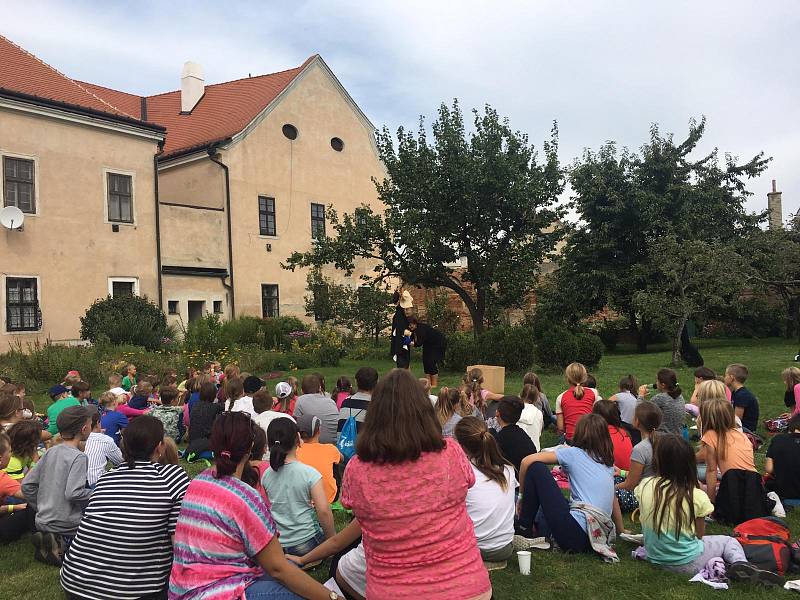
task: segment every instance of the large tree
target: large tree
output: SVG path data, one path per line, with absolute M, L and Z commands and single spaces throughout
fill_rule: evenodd
M 534 285 L 542 261 L 552 252 L 560 236 L 558 198 L 563 189 L 563 174 L 557 158 L 557 131 L 554 124 L 550 140 L 544 143 L 541 162 L 525 135 L 515 130 L 488 105 L 482 113 L 474 111 L 474 131 L 467 132 L 460 106 L 455 100 L 452 106 L 441 105 L 432 128 L 432 141 L 422 119 L 416 135 L 400 127 L 395 139 L 385 127 L 377 136 L 378 148 L 388 176 L 376 184 L 383 211 L 377 213 L 365 204 L 351 214 L 338 215 L 335 210 L 327 211 L 335 236 L 317 239 L 309 252 L 291 254 L 284 268 L 315 267 L 331 264 L 350 275 L 359 259 L 373 261 L 376 268 L 363 279 L 373 282 L 396 278 L 415 286 L 448 288 L 458 294 L 471 314 L 475 333 L 483 331 L 488 309 L 521 306 Z
M 571 167 L 570 182 L 573 192 L 571 205 L 579 220 L 569 234 L 556 277 L 560 293 L 558 301 L 564 308 L 563 314 L 573 317 L 587 316 L 604 307 L 609 307 L 626 316 L 638 332 L 640 350 L 644 351 L 654 326 L 651 311 L 641 311 L 635 297 L 641 291 L 656 299 L 655 292 L 663 287 L 660 240 L 669 239 L 679 246 L 700 240 L 714 248 L 729 247 L 756 230 L 764 215 L 749 214 L 743 206 L 747 195 L 745 181 L 762 173 L 769 159 L 761 153 L 742 164 L 728 154 L 722 160 L 717 150 L 696 159 L 692 156 L 705 131 L 705 120 L 690 123 L 687 138 L 677 143 L 671 135 L 663 135 L 655 125 L 651 127 L 649 141 L 636 153 L 625 150 L 619 151 L 614 143 L 608 143 L 595 152 L 588 149 Z M 701 252 L 704 248 L 695 245 L 689 249 Z M 664 297 L 665 306 L 674 299 Z M 698 313 L 693 309 L 688 318 Z

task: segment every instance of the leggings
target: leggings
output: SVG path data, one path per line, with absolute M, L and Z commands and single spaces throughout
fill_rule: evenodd
M 30 507 L 23 510 L 0 516 L 0 543 L 4 544 L 15 541 L 27 533 L 31 533 L 35 530 L 34 523 L 35 515 L 35 511 Z M 0 507 L 1 510 L 5 507 Z
M 570 513 L 570 505 L 559 489 L 547 466 L 541 463 L 534 463 L 527 469 L 519 525 L 522 529 L 527 530 L 533 527 L 537 513 L 541 510 L 542 516 L 553 537 L 561 549 L 567 552 L 589 552 L 591 548 L 588 536 L 584 529 L 574 518 Z

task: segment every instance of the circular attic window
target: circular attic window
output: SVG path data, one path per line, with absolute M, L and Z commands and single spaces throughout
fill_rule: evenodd
M 331 148 L 340 153 L 342 151 L 344 147 L 344 143 L 341 139 L 337 137 L 333 137 L 330 142 Z
M 282 132 L 284 136 L 290 140 L 295 140 L 298 135 L 298 131 L 296 127 L 290 124 L 284 124 L 282 128 Z

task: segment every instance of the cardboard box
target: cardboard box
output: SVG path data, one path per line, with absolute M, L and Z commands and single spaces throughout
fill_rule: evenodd
M 484 389 L 488 390 L 495 393 L 505 394 L 505 368 L 501 366 L 485 365 L 472 365 L 467 367 L 467 374 L 472 369 L 476 368 L 482 370 L 484 381 L 483 385 Z

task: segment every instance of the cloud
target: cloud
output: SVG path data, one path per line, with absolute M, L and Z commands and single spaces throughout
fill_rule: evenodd
M 289 3 L 149 2 L 1 2 L 3 20 L 0 31 L 72 77 L 140 93 L 154 93 L 177 88 L 181 63 L 189 58 L 204 65 L 207 81 L 214 82 L 293 67 L 319 51 L 376 126 L 415 126 L 420 113 L 432 117 L 439 103 L 458 97 L 466 109 L 490 103 L 538 143 L 547 137 L 553 119 L 559 121 L 561 157 L 567 164 L 587 147 L 597 147 L 609 139 L 634 149 L 646 141 L 651 122 L 682 137 L 690 118 L 705 115 L 709 122 L 700 155 L 716 146 L 745 160 L 762 150 L 775 158 L 766 173 L 748 186 L 754 194 L 747 206 L 753 210 L 765 209 L 769 180 L 775 178 L 784 192 L 784 215 L 800 209 L 800 174 L 795 167 L 800 158 L 800 80 L 796 66 L 800 12 L 791 0 L 762 3 L 727 1 L 644 3 L 633 1 L 483 1 L 310 1 Z

